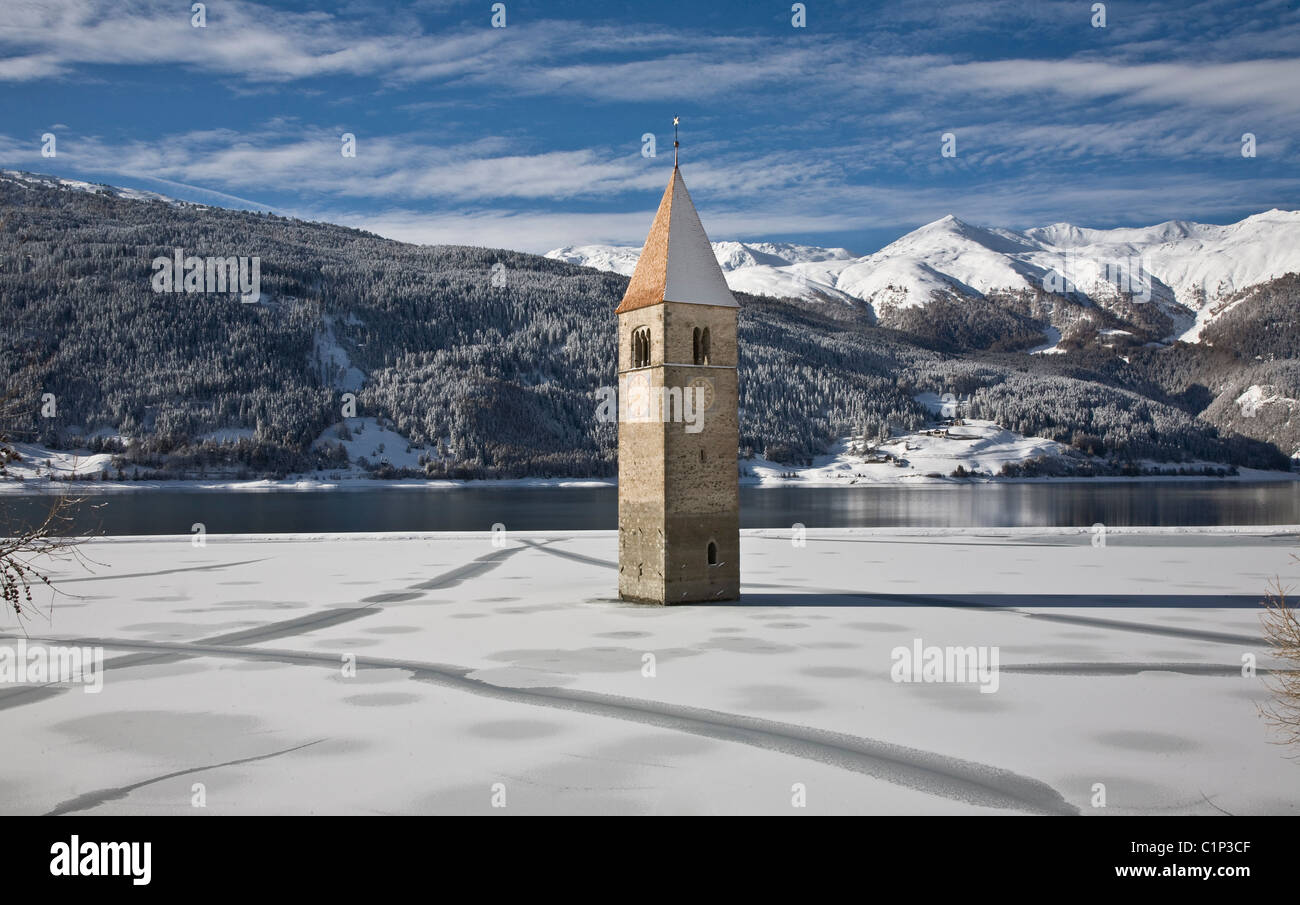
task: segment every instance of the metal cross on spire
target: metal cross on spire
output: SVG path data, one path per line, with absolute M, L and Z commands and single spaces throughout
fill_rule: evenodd
M 673 120 L 674 130 L 674 167 L 677 168 L 678 162 L 678 151 L 679 147 L 678 134 L 679 116 L 674 116 Z

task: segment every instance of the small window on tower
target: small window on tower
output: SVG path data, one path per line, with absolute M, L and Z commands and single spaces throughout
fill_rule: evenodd
M 705 365 L 710 364 L 710 331 L 707 327 L 703 329 L 699 345 L 699 352 L 697 356 L 697 363 Z
M 718 554 L 717 543 L 710 541 L 707 548 L 707 559 L 708 565 L 713 566 L 718 565 Z
M 650 333 L 648 327 L 641 327 L 634 330 L 632 334 L 632 344 L 631 355 L 633 368 L 647 367 L 650 363 Z
M 702 348 L 701 341 L 702 337 L 700 328 L 696 327 L 693 331 L 693 363 L 697 365 L 702 364 Z
M 701 449 L 699 455 L 700 462 L 703 463 L 706 461 L 706 453 L 704 449 Z

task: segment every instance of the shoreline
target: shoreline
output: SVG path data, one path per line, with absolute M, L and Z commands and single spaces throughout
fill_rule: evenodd
M 282 480 L 260 479 L 244 481 L 197 479 L 122 481 L 0 480 L 0 495 L 33 496 L 52 494 L 90 495 L 166 491 L 201 493 L 279 493 L 350 492 L 392 489 L 442 491 L 465 489 L 556 489 L 617 487 L 617 478 L 383 479 L 359 477 L 328 481 L 299 476 Z M 1032 484 L 1226 483 L 1235 484 L 1254 484 L 1300 482 L 1300 473 L 1241 469 L 1239 474 L 1221 476 L 1173 474 L 1126 476 L 1001 477 L 957 478 L 946 476 L 902 475 L 896 480 L 837 479 L 740 477 L 739 486 L 763 489 L 877 487 L 900 488 L 916 487 L 921 488 Z

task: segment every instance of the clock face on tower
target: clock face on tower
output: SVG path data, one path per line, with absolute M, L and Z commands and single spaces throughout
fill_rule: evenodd
M 644 372 L 640 372 L 623 375 L 622 404 L 625 408 L 624 420 L 635 423 L 650 422 L 652 418 L 650 402 L 651 392 L 649 375 Z
M 688 387 L 695 392 L 696 405 L 700 411 L 707 412 L 713 408 L 715 400 L 714 384 L 712 379 L 700 377 L 691 381 Z

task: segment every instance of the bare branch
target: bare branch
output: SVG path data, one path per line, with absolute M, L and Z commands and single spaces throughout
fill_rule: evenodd
M 1280 736 L 1279 743 L 1300 746 L 1300 618 L 1294 605 L 1287 599 L 1292 589 L 1283 585 L 1281 579 L 1274 577 L 1263 605 L 1267 608 L 1261 617 L 1262 626 L 1274 656 L 1286 663 L 1288 668 L 1271 672 L 1269 685 L 1274 697 L 1270 703 L 1261 707 L 1261 713 Z M 1292 559 L 1300 562 L 1300 558 L 1293 555 Z
M 5 496 L 0 494 L 0 580 L 0 609 L 12 611 L 22 625 L 33 615 L 39 613 L 33 589 L 47 587 L 55 594 L 57 589 L 48 572 L 37 565 L 38 561 L 74 560 L 85 567 L 88 562 L 79 549 L 82 538 L 71 535 L 75 511 L 85 500 L 60 491 L 43 518 L 33 524 L 25 524 L 12 513 L 4 511 Z M 10 393 L 0 398 L 0 482 L 8 478 L 5 465 L 22 460 L 5 425 L 13 422 L 18 403 L 14 394 Z

